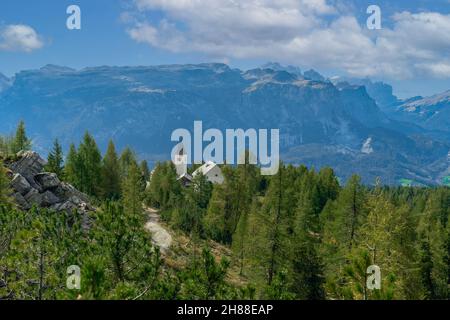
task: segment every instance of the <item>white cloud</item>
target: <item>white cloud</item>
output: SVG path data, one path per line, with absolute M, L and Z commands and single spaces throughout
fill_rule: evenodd
M 450 63 L 450 15 L 430 12 L 417 13 L 403 12 L 392 16 L 393 27 L 377 31 L 369 30 L 353 16 L 339 14 L 339 9 L 328 4 L 327 0 L 134 0 L 137 10 L 144 16 L 146 11 L 159 11 L 164 13 L 164 18 L 154 24 L 141 17 L 128 28 L 128 33 L 134 40 L 174 52 L 199 52 L 215 57 L 244 58 L 257 58 L 323 68 L 341 69 L 354 76 L 389 76 L 393 78 L 407 78 L 424 73 L 436 77 L 450 77 L 448 70 Z
M 6 27 L 0 28 L 0 50 L 9 51 L 17 51 L 30 52 L 34 50 L 42 48 L 44 44 L 43 43 L 40 37 L 37 33 L 32 27 L 25 25 L 7 25 Z

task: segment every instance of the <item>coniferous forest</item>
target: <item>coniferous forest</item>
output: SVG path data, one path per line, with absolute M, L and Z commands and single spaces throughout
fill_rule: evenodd
M 58 212 L 37 206 L 21 211 L 12 198 L 7 167 L 21 151 L 33 149 L 24 124 L 20 123 L 15 134 L 0 139 L 0 292 L 0 299 L 44 300 L 49 299 L 124 299 L 128 300 L 219 299 L 373 300 L 420 299 L 438 300 L 449 299 L 450 249 L 450 189 L 446 187 L 402 187 L 386 186 L 379 180 L 369 187 L 356 175 L 341 185 L 332 168 L 316 169 L 283 164 L 275 176 L 261 176 L 259 168 L 253 165 L 221 166 L 226 181 L 221 185 L 209 183 L 204 175 L 197 175 L 188 187 L 181 185 L 172 162 L 158 163 L 152 172 L 145 161 L 140 161 L 132 149 L 117 150 L 112 140 L 105 154 L 101 153 L 93 137 L 87 132 L 79 145 L 72 144 L 65 155 L 57 139 L 48 157 L 45 169 L 89 196 L 90 201 L 96 209 L 91 213 L 87 224 L 77 212 Z M 145 228 L 149 208 L 160 215 L 161 222 L 174 238 L 174 247 L 165 253 L 152 243 L 152 234 Z M 81 287 L 78 291 L 66 288 L 67 268 L 73 265 L 81 266 Z M 381 271 L 381 287 L 373 290 L 367 287 L 367 267 L 377 265 Z

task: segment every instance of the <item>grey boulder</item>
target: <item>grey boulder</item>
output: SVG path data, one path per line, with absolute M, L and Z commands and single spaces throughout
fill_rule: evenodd
M 39 191 L 36 189 L 32 188 L 24 197 L 25 200 L 30 204 L 35 204 L 39 206 L 41 205 L 40 199 L 41 201 L 41 199 Z
M 11 164 L 10 168 L 14 173 L 18 173 L 27 178 L 35 175 L 42 172 L 43 169 L 46 164 L 46 161 L 40 157 L 38 153 L 31 151 L 27 151 L 25 152 L 19 152 L 17 157 L 20 157 L 20 160 L 12 164 Z
M 22 195 L 26 195 L 31 189 L 32 188 L 30 184 L 27 179 L 23 177 L 20 173 L 15 173 L 11 181 L 11 187 L 20 194 Z
M 31 206 L 26 200 L 23 195 L 19 193 L 15 193 L 13 196 L 13 197 L 18 205 L 20 207 L 24 209 L 24 210 L 28 210 L 32 207 Z
M 96 210 L 90 203 L 89 197 L 68 183 L 60 181 L 57 175 L 52 173 L 43 172 L 45 161 L 35 152 L 28 151 L 18 153 L 19 160 L 9 165 L 9 169 L 11 173 L 11 188 L 13 191 L 13 197 L 18 207 L 24 210 L 28 210 L 33 206 L 50 209 L 59 212 L 66 212 L 70 214 L 76 213 L 82 215 L 82 220 L 83 228 L 88 229 L 91 224 L 91 219 L 88 213 Z
M 43 191 L 45 191 L 57 188 L 61 183 L 59 179 L 56 174 L 52 173 L 40 173 L 36 175 L 35 174 L 34 178 L 37 183 L 42 187 Z

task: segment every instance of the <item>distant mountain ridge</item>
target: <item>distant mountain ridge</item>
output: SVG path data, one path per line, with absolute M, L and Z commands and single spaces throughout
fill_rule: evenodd
M 119 148 L 129 145 L 136 149 L 141 157 L 153 161 L 169 159 L 173 144 L 170 140 L 171 131 L 178 128 L 192 129 L 194 120 L 202 120 L 205 128 L 252 128 L 280 128 L 282 157 L 285 161 L 298 164 L 303 163 L 317 168 L 328 165 L 334 167 L 341 179 L 346 179 L 353 173 L 360 173 L 366 183 L 373 183 L 379 175 L 385 183 L 394 184 L 404 178 L 427 184 L 437 184 L 448 172 L 447 156 L 450 146 L 445 140 L 438 142 L 426 136 L 426 130 L 415 124 L 411 124 L 400 119 L 391 119 L 383 113 L 365 86 L 333 83 L 314 71 L 303 73 L 295 67 L 285 68 L 275 65 L 244 71 L 223 64 L 211 63 L 194 65 L 171 65 L 143 67 L 98 67 L 79 70 L 50 65 L 38 70 L 23 71 L 17 74 L 11 86 L 0 94 L 0 132 L 10 132 L 20 119 L 24 119 L 37 147 L 45 151 L 57 136 L 67 149 L 69 143 L 78 141 L 86 129 L 93 133 L 103 151 L 110 137 L 115 140 Z
M 12 81 L 4 75 L 0 73 L 0 92 L 4 91 L 6 89 L 10 86 Z
M 438 139 L 448 140 L 450 137 L 450 90 L 430 97 L 415 97 L 407 100 L 397 105 L 390 113 L 391 118 L 416 124 L 430 131 L 434 132 L 433 136 Z
M 383 111 L 387 111 L 393 106 L 401 102 L 393 93 L 393 89 L 392 86 L 383 82 L 374 82 L 369 79 L 347 78 L 339 77 L 335 77 L 330 80 L 336 85 L 341 86 L 346 84 L 349 85 L 354 85 L 361 86 L 365 87 L 368 94 L 375 100 L 378 105 Z

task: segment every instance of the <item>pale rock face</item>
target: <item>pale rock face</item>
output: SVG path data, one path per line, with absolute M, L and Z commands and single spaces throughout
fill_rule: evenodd
M 25 152 L 19 152 L 18 156 L 20 157 L 20 160 L 12 164 L 10 168 L 13 172 L 18 173 L 25 177 L 33 176 L 39 174 L 43 169 L 47 162 L 39 156 L 36 152 L 30 151 Z
M 287 163 L 318 168 L 332 166 L 343 182 L 353 174 L 361 174 L 364 183 L 372 184 L 377 176 L 389 181 L 411 176 L 422 184 L 432 185 L 440 180 L 450 141 L 450 109 L 444 94 L 419 104 L 415 110 L 426 110 L 426 114 L 413 113 L 409 122 L 393 120 L 380 110 L 396 110 L 390 105 L 399 103 L 386 84 L 359 81 L 353 85 L 328 81 L 313 72 L 306 72 L 307 77 L 298 69 L 273 64 L 247 71 L 230 68 L 222 64 L 201 64 L 140 67 L 101 67 L 78 70 L 49 66 L 41 70 L 19 71 L 9 89 L 0 93 L 0 131 L 9 131 L 9 125 L 23 119 L 29 131 L 39 138 L 39 147 L 50 148 L 53 136 L 57 136 L 63 145 L 79 140 L 84 130 L 88 127 L 101 148 L 105 148 L 113 135 L 117 146 L 132 145 L 138 154 L 151 162 L 169 160 L 174 146 L 170 138 L 173 131 L 181 127 L 192 132 L 193 121 L 203 120 L 204 129 L 215 128 L 223 132 L 227 129 L 280 129 L 280 134 L 287 138 L 280 146 L 281 158 Z M 372 147 L 376 152 L 370 154 L 371 162 L 364 161 L 367 154 L 361 152 L 362 144 L 369 136 L 373 139 Z M 435 129 L 447 129 L 448 137 L 430 135 L 411 121 Z M 19 166 L 15 171 L 30 179 L 28 175 L 22 173 Z M 438 102 L 443 102 L 434 108 L 427 105 Z M 39 185 L 30 182 L 32 187 L 39 190 Z M 41 164 L 32 164 L 38 168 Z
M 372 139 L 370 136 L 364 143 L 361 149 L 361 152 L 365 154 L 370 154 L 374 152 L 373 148 L 372 147 Z
M 23 196 L 24 195 L 28 193 L 31 189 L 32 188 L 30 184 L 21 174 L 17 173 L 16 174 L 15 173 L 11 182 L 11 187 Z

